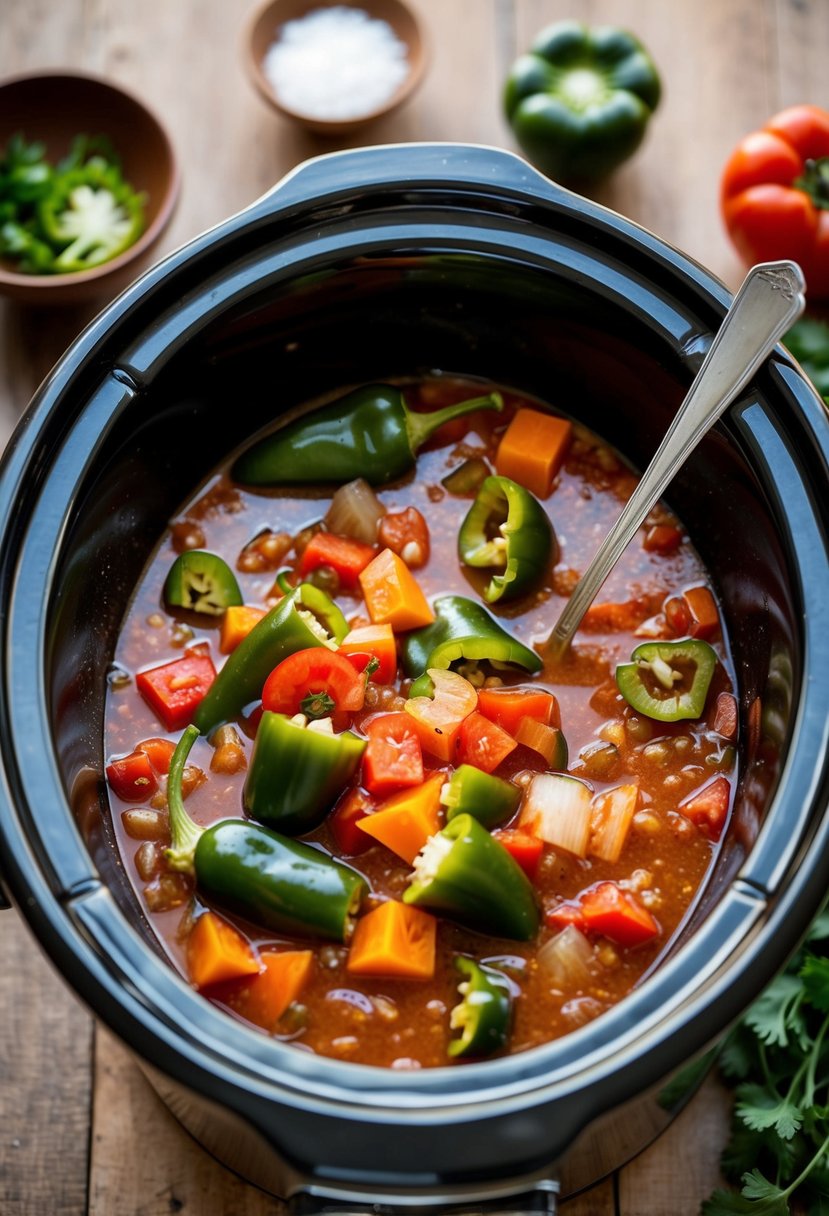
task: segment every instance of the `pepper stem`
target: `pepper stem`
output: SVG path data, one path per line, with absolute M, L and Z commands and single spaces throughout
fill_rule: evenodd
M 430 413 L 415 413 L 405 408 L 407 433 L 410 448 L 414 455 L 436 430 L 445 423 L 478 410 L 495 410 L 499 412 L 503 409 L 503 399 L 500 393 L 492 392 L 483 396 L 458 403 Z
M 182 778 L 186 762 L 193 744 L 200 733 L 196 725 L 189 725 L 185 730 L 175 749 L 170 763 L 167 787 L 167 795 L 171 835 L 171 844 L 164 854 L 171 869 L 190 874 L 194 874 L 194 856 L 196 845 L 204 829 L 198 826 L 186 812 L 182 792 Z
M 806 193 L 817 209 L 829 209 L 829 156 L 816 159 L 806 159 L 804 167 L 804 172 L 792 182 L 793 187 Z

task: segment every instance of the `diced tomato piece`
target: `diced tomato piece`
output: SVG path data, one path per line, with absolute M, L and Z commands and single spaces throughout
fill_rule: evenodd
M 378 536 L 381 547 L 388 548 L 399 555 L 409 568 L 416 569 L 425 565 L 428 560 L 430 551 L 430 538 L 428 526 L 423 516 L 416 508 L 410 506 L 400 512 L 386 514 L 380 522 Z
M 524 719 L 530 718 L 543 724 L 559 728 L 561 724 L 560 708 L 557 699 L 552 693 L 542 689 L 510 688 L 481 688 L 478 694 L 478 710 L 487 718 L 514 736 Z
M 331 566 L 338 575 L 343 588 L 352 589 L 356 587 L 359 574 L 366 568 L 376 555 L 377 551 L 374 547 L 352 538 L 341 537 L 331 533 L 320 531 L 313 536 L 303 551 L 297 570 L 301 578 L 322 565 Z
M 160 775 L 167 775 L 172 757 L 175 750 L 175 743 L 169 739 L 155 737 L 140 742 L 136 747 L 136 752 L 141 752 L 147 755 L 154 770 Z
M 368 850 L 375 843 L 359 826 L 359 820 L 364 818 L 375 809 L 375 804 L 370 797 L 358 789 L 351 789 L 342 796 L 327 821 L 340 853 L 346 856 L 356 856 Z
M 492 836 L 502 844 L 531 879 L 535 879 L 544 848 L 544 843 L 540 838 L 519 829 L 501 829 L 493 832 Z
M 365 679 L 348 660 L 346 656 L 333 652 L 326 647 L 318 646 L 297 651 L 278 664 L 269 675 L 263 688 L 262 701 L 264 709 L 289 715 L 304 712 L 303 705 L 308 706 L 308 699 L 320 698 L 320 702 L 311 716 L 324 717 L 340 711 L 354 712 L 362 707 L 365 693 Z
M 582 621 L 582 628 L 591 632 L 633 631 L 647 618 L 651 610 L 650 599 L 644 595 L 624 602 L 602 602 L 592 604 L 586 611 Z
M 660 930 L 658 923 L 652 915 L 631 892 L 624 890 L 614 882 L 606 881 L 587 889 L 580 897 L 582 913 L 587 931 L 601 934 L 622 947 L 631 947 L 643 944 L 659 934 Z
M 134 802 L 147 800 L 158 788 L 157 778 L 149 757 L 146 753 L 137 750 L 129 755 L 110 763 L 106 768 L 106 775 L 110 786 L 118 797 L 125 801 Z
M 572 925 L 581 931 L 586 932 L 586 923 L 582 908 L 578 901 L 563 901 L 545 911 L 545 922 L 549 928 L 560 930 Z
M 358 655 L 367 655 L 366 662 L 359 670 L 364 670 L 371 658 L 375 658 L 379 665 L 370 678 L 379 684 L 391 684 L 397 675 L 397 654 L 395 638 L 391 625 L 384 623 L 353 628 L 340 644 L 339 653 L 345 654 L 353 662 Z
M 731 791 L 730 783 L 726 777 L 718 776 L 679 805 L 679 811 L 694 823 L 714 842 L 719 840 L 726 822 L 730 803 Z
M 385 795 L 397 789 L 422 784 L 424 775 L 421 744 L 411 716 L 403 712 L 380 714 L 372 719 L 364 728 L 368 737 L 368 743 L 363 756 L 362 769 L 362 782 L 371 793 Z
M 731 693 L 722 692 L 717 697 L 711 721 L 711 729 L 723 737 L 731 741 L 736 740 L 738 729 L 738 709 L 736 699 Z
M 676 636 L 690 636 L 707 640 L 717 635 L 720 630 L 719 613 L 712 593 L 708 587 L 701 585 L 688 588 L 679 595 L 668 597 L 663 606 L 663 612 L 670 627 Z
M 175 731 L 189 724 L 197 707 L 208 691 L 216 675 L 215 667 L 204 646 L 189 648 L 180 658 L 137 673 L 135 686 L 168 730 Z
M 475 710 L 462 723 L 460 729 L 458 762 L 471 764 L 485 772 L 492 772 L 517 746 L 515 739 L 499 726 Z
M 668 524 L 657 524 L 648 529 L 643 542 L 643 546 L 646 551 L 659 553 L 663 555 L 667 555 L 675 552 L 683 541 L 683 533 L 679 528 Z

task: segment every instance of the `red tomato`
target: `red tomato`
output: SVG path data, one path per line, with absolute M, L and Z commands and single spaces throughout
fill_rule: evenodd
M 421 744 L 411 717 L 403 712 L 380 714 L 364 727 L 369 740 L 363 756 L 362 781 L 366 788 L 373 793 L 384 795 L 394 790 L 422 784 L 424 775 Z
M 626 947 L 639 945 L 658 935 L 660 931 L 657 921 L 632 893 L 619 887 L 615 882 L 607 881 L 599 883 L 583 892 L 579 900 L 585 925 L 587 931 L 601 934 L 617 944 Z
M 488 773 L 492 772 L 517 746 L 515 739 L 499 726 L 476 711 L 466 717 L 460 727 L 458 762 L 470 764 Z
M 759 131 L 749 134 L 736 148 L 724 167 L 721 184 L 721 209 L 726 228 L 740 254 L 748 264 L 791 258 L 799 263 L 805 273 L 810 298 L 829 297 L 829 211 L 825 209 L 826 188 L 822 162 L 829 158 L 829 112 L 812 105 L 797 105 L 778 113 Z
M 364 818 L 375 809 L 375 805 L 369 797 L 358 789 L 351 789 L 342 796 L 330 816 L 327 822 L 340 853 L 346 856 L 357 856 L 372 847 L 376 842 L 359 827 L 359 820 Z
M 421 513 L 415 508 L 410 506 L 400 512 L 386 514 L 380 522 L 378 536 L 381 547 L 388 548 L 399 555 L 410 568 L 416 569 L 425 565 L 428 560 L 430 551 L 430 536 L 428 526 Z
M 725 825 L 730 804 L 731 787 L 727 777 L 720 776 L 696 792 L 678 806 L 679 811 L 694 823 L 713 841 L 718 841 Z
M 373 560 L 377 552 L 376 548 L 359 541 L 325 532 L 318 532 L 312 538 L 302 553 L 297 569 L 298 574 L 302 577 L 323 564 L 335 569 L 343 588 L 350 589 L 356 587 L 359 574 Z
M 346 657 L 321 646 L 300 650 L 283 660 L 269 675 L 263 688 L 262 703 L 265 710 L 292 715 L 304 711 L 302 707 L 307 698 L 317 696 L 323 698 L 320 708 L 325 712 L 317 712 L 312 716 L 324 717 L 338 711 L 356 711 L 362 707 L 365 693 L 365 678 Z M 332 704 L 327 708 L 325 698 L 329 698 Z

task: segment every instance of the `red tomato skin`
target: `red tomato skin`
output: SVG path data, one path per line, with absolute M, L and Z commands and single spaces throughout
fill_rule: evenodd
M 364 728 L 369 740 L 362 761 L 362 780 L 367 790 L 374 794 L 384 796 L 397 790 L 421 784 L 424 778 L 424 770 L 420 740 L 409 715 L 401 712 L 384 714 L 374 718 Z
M 335 701 L 335 710 L 353 712 L 362 708 L 365 692 L 365 678 L 346 657 L 321 646 L 300 650 L 284 659 L 269 675 L 263 688 L 262 701 L 263 709 L 292 716 L 301 711 L 301 703 L 310 693 L 326 693 Z
M 678 806 L 679 811 L 699 827 L 702 832 L 715 842 L 719 840 L 726 822 L 730 805 L 731 787 L 727 777 L 719 776 L 696 792 Z
M 114 792 L 122 801 L 135 802 L 148 800 L 158 788 L 157 778 L 147 754 L 136 750 L 129 755 L 111 762 L 106 768 L 107 781 Z

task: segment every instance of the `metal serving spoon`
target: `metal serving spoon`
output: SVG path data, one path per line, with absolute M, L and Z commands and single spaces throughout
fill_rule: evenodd
M 584 615 L 626 547 L 689 454 L 743 388 L 785 332 L 803 311 L 805 283 L 801 268 L 792 261 L 762 263 L 752 268 L 735 296 L 683 402 L 638 485 L 576 585 L 547 642 L 548 652 L 560 657 L 568 647 Z

